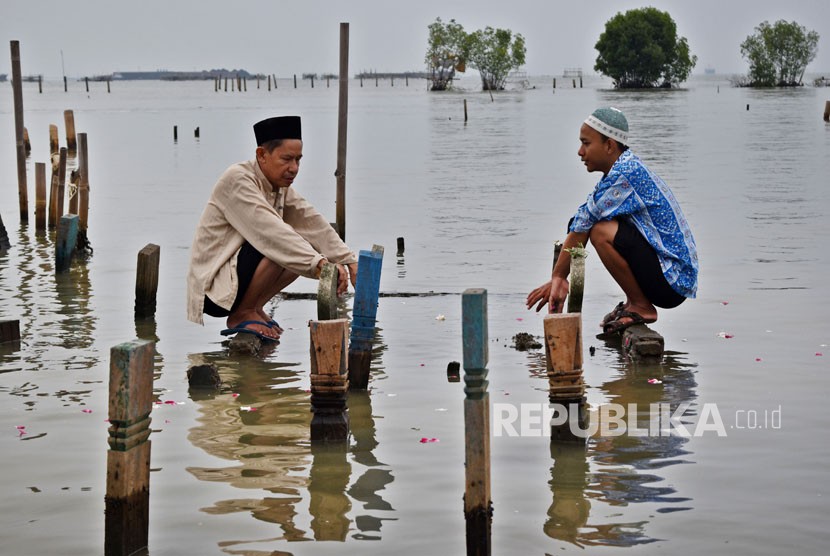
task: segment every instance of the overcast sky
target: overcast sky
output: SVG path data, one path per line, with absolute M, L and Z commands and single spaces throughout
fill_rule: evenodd
M 625 0 L 408 0 L 137 0 L 0 0 L 0 35 L 7 46 L 10 40 L 20 40 L 23 75 L 42 74 L 48 79 L 59 79 L 63 73 L 61 51 L 67 76 L 78 77 L 124 71 L 167 69 L 186 71 L 217 68 L 242 69 L 288 77 L 295 73 L 338 73 L 339 22 L 350 22 L 350 74 L 363 70 L 392 71 L 423 70 L 428 26 L 439 15 L 444 21 L 455 18 L 468 32 L 487 26 L 506 28 L 523 34 L 527 43 L 526 71 L 532 75 L 560 75 L 565 67 L 580 67 L 591 74 L 596 57 L 595 44 L 607 21 L 619 11 L 650 6 L 669 12 L 698 59 L 696 74 L 711 66 L 719 73 L 746 73 L 747 65 L 740 55 L 739 45 L 761 21 L 794 20 L 821 35 L 818 54 L 807 73 L 830 73 L 830 0 L 656 0 L 640 2 Z M 11 73 L 9 50 L 0 60 L 0 73 Z

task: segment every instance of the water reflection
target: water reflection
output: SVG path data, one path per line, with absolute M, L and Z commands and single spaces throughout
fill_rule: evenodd
M 646 512 L 668 513 L 690 509 L 691 498 L 678 496 L 675 489 L 667 485 L 657 471 L 668 466 L 691 462 L 686 448 L 687 438 L 680 436 L 634 436 L 629 434 L 603 437 L 597 433 L 586 446 L 551 445 L 552 468 L 549 484 L 553 498 L 543 530 L 549 537 L 579 546 L 631 546 L 659 541 L 647 534 L 647 526 L 652 516 Z M 681 404 L 694 401 L 696 384 L 692 371 L 693 366 L 685 362 L 685 353 L 666 353 L 663 362 L 647 364 L 623 361 L 618 373 L 600 387 L 610 403 L 623 405 L 636 404 L 636 427 L 648 430 L 651 404 L 668 404 L 670 413 L 675 411 Z M 648 514 L 648 518 L 619 522 L 617 507 L 627 507 L 633 504 L 659 505 L 656 510 L 628 511 L 630 515 Z M 696 411 L 693 404 L 685 417 L 692 418 Z M 658 378 L 662 384 L 649 384 L 650 378 Z
M 281 534 L 267 541 L 228 541 L 221 544 L 231 554 L 261 554 L 247 550 L 234 552 L 246 543 L 311 540 L 344 542 L 350 537 L 357 540 L 379 540 L 382 522 L 391 518 L 387 513 L 395 510 L 380 494 L 394 479 L 390 469 L 373 455 L 373 450 L 378 446 L 370 395 L 366 392 L 349 392 L 348 401 L 352 442 L 347 445 L 310 445 L 310 394 L 299 383 L 306 372 L 299 364 L 274 362 L 272 358 L 250 357 L 234 359 L 223 352 L 196 354 L 189 356 L 191 366 L 212 363 L 218 368 L 224 387 L 220 392 L 191 391 L 191 397 L 200 407 L 200 425 L 190 430 L 189 440 L 207 453 L 233 463 L 220 467 L 191 467 L 187 470 L 201 480 L 226 482 L 237 488 L 268 493 L 264 496 L 243 497 L 219 501 L 202 511 L 213 514 L 248 512 L 256 519 L 279 526 Z M 377 380 L 382 372 L 380 357 L 386 348 L 378 333 L 373 347 L 372 380 Z M 299 508 L 308 502 L 308 512 Z

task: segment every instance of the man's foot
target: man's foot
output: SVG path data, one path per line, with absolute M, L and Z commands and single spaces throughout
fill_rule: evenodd
M 616 319 L 620 311 L 625 310 L 626 306 L 625 301 L 621 301 L 613 310 L 604 316 L 600 324 L 600 328 L 604 329 L 607 324 L 612 321 Z
M 610 321 L 603 326 L 604 333 L 618 333 L 632 326 L 639 324 L 647 324 L 656 322 L 656 310 L 653 318 L 649 318 L 633 311 L 622 310 L 618 311 L 615 319 Z
M 222 331 L 222 335 L 229 335 L 235 332 L 243 331 L 253 333 L 265 339 L 278 340 L 280 337 L 282 329 L 269 324 L 270 317 L 262 318 L 257 311 L 245 311 L 229 316 L 227 320 L 227 329 Z
M 277 330 L 278 334 L 280 334 L 285 330 L 278 325 L 280 324 L 264 311 L 261 309 L 257 311 L 260 317 L 260 320 L 264 321 L 267 324 L 273 329 Z

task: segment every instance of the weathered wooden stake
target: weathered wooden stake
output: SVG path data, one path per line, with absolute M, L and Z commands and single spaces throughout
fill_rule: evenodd
M 64 110 L 64 117 L 66 130 L 67 148 L 69 153 L 75 153 L 77 149 L 76 136 L 74 120 L 74 114 L 72 110 Z
M 19 41 L 13 40 L 10 44 L 12 70 L 15 131 L 16 144 L 20 218 L 20 222 L 28 222 L 28 198 L 26 164 L 26 156 L 24 140 L 24 116 L 22 92 L 22 80 Z
M 348 99 L 348 69 L 349 47 L 349 22 L 340 22 L 340 57 L 339 80 L 338 125 L 337 160 L 337 165 L 335 173 L 336 179 L 336 221 L 340 238 L 345 242 L 346 234 L 346 163 L 347 141 Z
M 321 272 L 319 279 L 317 298 L 317 306 L 318 320 L 330 320 L 338 318 L 337 288 L 338 276 L 338 270 L 336 265 L 329 263 L 324 266 Z
M 297 78 L 296 74 L 293 75 L 294 83 L 294 87 L 296 90 L 297 86 Z
M 9 249 L 11 245 L 9 241 L 8 235 L 2 220 L 2 215 L 0 215 L 0 253 L 1 253 Z
M 59 148 L 58 129 L 57 125 L 51 124 L 49 126 L 49 131 L 50 143 L 49 141 L 50 149 L 50 154 L 56 154 L 59 152 Z
M 573 88 L 576 88 L 576 80 L 574 79 L 572 79 L 573 84 Z
M 273 74 L 273 78 L 274 88 L 276 90 L 278 88 L 277 79 L 275 74 Z
M 173 127 L 173 135 L 174 143 L 178 142 L 177 141 L 177 127 L 175 124 Z
M 39 94 L 42 94 L 42 85 L 43 77 L 42 75 L 38 75 L 38 84 Z
M 28 131 L 26 127 L 25 126 L 23 130 L 24 144 L 24 148 L 27 159 L 31 152 L 31 143 L 29 137 Z
M 272 78 L 270 74 L 268 77 L 268 89 L 267 89 L 270 93 L 272 86 Z
M 85 79 L 86 92 L 88 93 L 89 91 L 89 81 L 88 77 L 83 78 Z
M 584 248 L 575 248 L 570 250 L 570 267 L 569 282 L 570 288 L 568 298 L 568 313 L 580 313 L 582 308 L 585 274 L 585 258 L 587 255 Z
M 35 180 L 36 188 L 35 195 L 36 199 L 35 204 L 35 227 L 36 231 L 46 231 L 46 172 L 45 163 L 37 162 L 35 165 Z
M 67 92 L 68 92 L 67 77 L 65 76 L 63 76 L 64 87 L 64 91 Z
M 825 104 L 824 115 L 823 113 L 823 118 L 825 122 L 830 122 L 830 100 L 827 100 Z
M 492 507 L 490 481 L 490 459 L 489 398 L 486 366 L 489 358 L 488 345 L 487 291 L 483 289 L 466 289 L 462 295 L 462 323 L 464 379 L 466 396 L 464 402 L 465 434 L 465 486 L 464 503 L 467 555 L 486 556 L 491 555 L 491 537 Z
M 587 413 L 582 372 L 582 348 L 581 313 L 558 313 L 545 316 L 544 323 L 546 359 L 549 382 L 549 402 L 556 405 L 557 413 L 562 412 L 559 416 L 561 423 L 551 426 L 551 441 L 557 441 L 585 443 L 586 439 L 576 433 L 587 428 Z
M 62 272 L 69 269 L 73 253 L 76 245 L 78 233 L 78 215 L 66 215 L 61 216 L 56 236 L 56 259 L 55 268 L 56 272 Z
M 224 92 L 227 92 L 228 90 L 228 78 L 226 75 L 224 78 Z
M 403 256 L 405 251 L 405 241 L 404 237 L 398 237 L 397 240 L 397 256 Z
M 556 78 L 553 78 L 553 89 L 556 89 Z
M 198 127 L 196 127 L 194 131 L 194 137 L 196 138 L 200 138 L 200 128 Z
M 463 100 L 464 112 L 464 122 L 466 123 L 468 120 L 468 114 L 467 103 L 467 99 L 465 99 Z
M 349 422 L 346 401 L 348 386 L 348 376 L 346 350 L 348 342 L 348 319 L 335 319 L 323 321 L 309 321 L 310 334 L 311 384 L 311 409 L 313 413 L 311 424 L 310 438 L 312 443 L 346 442 L 349 434 Z
M 56 208 L 57 212 L 57 218 L 59 219 L 64 213 L 65 185 L 68 152 L 66 147 L 61 147 L 59 153 L 58 176 L 58 191 Z
M 79 149 L 78 184 L 78 192 L 77 190 L 78 202 L 79 231 L 85 234 L 88 228 L 89 192 L 87 133 L 78 133 L 78 140 Z
M 110 84 L 111 80 L 109 79 L 106 80 L 107 86 L 107 93 L 109 94 L 111 91 Z
M 58 175 L 59 163 L 59 156 L 53 153 L 52 158 L 52 169 L 49 192 L 48 217 L 48 227 L 50 230 L 55 228 L 58 218 L 58 202 L 57 198 L 58 194 L 58 185 L 59 179 Z
M 148 540 L 151 441 L 149 441 L 151 421 L 154 343 L 142 339 L 114 346 L 111 351 L 109 390 L 109 450 L 107 454 L 107 474 L 105 504 L 105 556 L 128 556 L 146 547 Z
M 0 343 L 15 342 L 20 342 L 20 333 L 19 320 L 2 320 L 0 323 Z M 0 250 L 2 250 L 2 246 L 0 246 Z
M 138 252 L 135 293 L 135 305 L 134 310 L 136 318 L 145 318 L 155 316 L 159 274 L 160 246 L 153 244 L 148 244 Z
M 351 390 L 365 390 L 368 386 L 372 353 L 372 343 L 375 333 L 375 327 L 379 297 L 380 279 L 384 251 L 382 246 L 376 246 L 372 251 L 361 250 L 359 254 L 358 268 L 353 306 L 351 333 L 349 351 L 349 384 Z

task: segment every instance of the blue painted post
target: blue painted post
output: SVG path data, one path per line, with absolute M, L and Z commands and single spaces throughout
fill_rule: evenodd
M 359 254 L 358 269 L 355 292 L 349 351 L 349 382 L 351 390 L 364 390 L 368 388 L 368 383 L 378 303 L 383 254 L 383 247 L 377 246 L 371 251 L 361 250 Z
M 68 214 L 62 216 L 60 220 L 57 232 L 56 251 L 56 261 L 55 268 L 56 272 L 68 271 L 77 240 L 79 225 L 79 217 L 76 215 Z
M 490 494 L 490 462 L 489 399 L 487 375 L 488 350 L 487 293 L 485 289 L 466 289 L 462 296 L 462 322 L 464 381 L 466 397 L 464 401 L 465 433 L 465 483 L 464 507 L 466 526 L 466 543 L 468 555 L 490 556 L 491 552 L 491 537 L 492 503 Z

